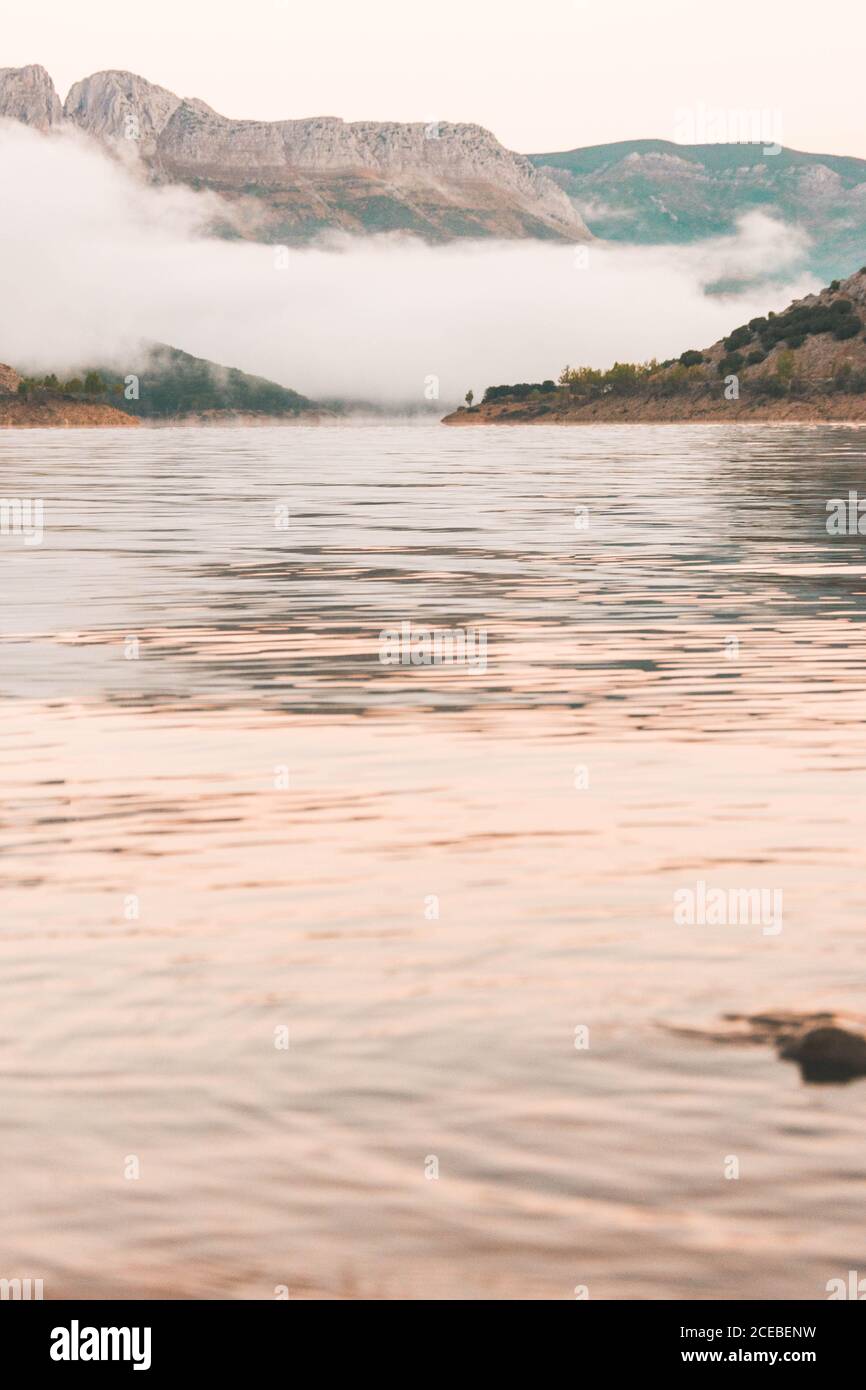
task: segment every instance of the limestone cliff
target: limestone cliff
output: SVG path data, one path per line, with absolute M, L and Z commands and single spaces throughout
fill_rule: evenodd
M 44 131 L 60 123 L 62 119 L 62 107 L 51 78 L 42 66 L 33 65 L 21 68 L 0 68 L 0 117 L 19 121 Z
M 158 137 L 152 166 L 160 179 L 203 185 L 233 197 L 254 195 L 265 202 L 249 209 L 259 227 L 274 236 L 296 241 L 329 226 L 351 231 L 407 230 L 437 240 L 466 235 L 528 236 L 570 240 L 587 240 L 589 233 L 563 193 L 521 156 L 504 149 L 490 132 L 478 126 L 442 122 L 434 125 L 362 122 L 346 123 L 334 117 L 271 123 L 227 120 L 199 103 L 178 104 Z
M 73 84 L 61 119 L 93 136 L 116 154 L 139 159 L 151 179 L 214 189 L 233 203 L 237 228 L 245 235 L 263 240 L 301 242 L 327 228 L 359 233 L 396 230 L 413 232 L 433 241 L 466 236 L 532 237 L 571 241 L 590 239 L 585 223 L 564 192 L 524 156 L 505 149 L 488 130 L 474 124 L 351 122 L 328 116 L 272 122 L 226 119 L 199 100 L 184 99 L 127 71 L 104 71 Z M 46 129 L 61 122 L 59 103 L 47 72 L 33 68 L 0 72 L 0 113 Z
M 181 100 L 169 91 L 133 74 L 120 71 L 104 71 L 75 83 L 70 90 L 63 108 L 65 117 L 103 142 L 136 149 L 146 159 L 154 154 L 158 136 Z

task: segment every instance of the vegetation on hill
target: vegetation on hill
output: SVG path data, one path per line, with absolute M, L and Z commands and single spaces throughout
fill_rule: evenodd
M 148 351 L 141 361 L 122 371 L 110 368 L 94 368 L 64 381 L 53 373 L 40 378 L 24 377 L 18 387 L 18 394 L 35 401 L 59 396 L 75 400 L 107 402 L 128 414 L 147 419 L 164 419 L 219 414 L 257 415 L 269 417 L 294 416 L 317 408 L 314 402 L 294 391 L 262 378 L 209 362 L 168 346 L 158 345 Z
M 486 389 L 483 400 L 485 403 L 506 397 L 521 400 L 537 395 L 548 394 L 556 390 L 556 384 L 552 379 L 539 383 L 518 383 L 513 385 L 490 386 Z
M 677 360 L 615 363 L 605 370 L 584 366 L 563 368 L 557 380 L 489 386 L 478 408 L 458 412 L 449 419 L 564 419 L 584 413 L 598 417 L 599 403 L 609 402 L 612 416 L 625 419 L 630 408 L 638 419 L 642 411 L 677 419 L 706 413 L 722 402 L 746 401 L 748 409 L 772 409 L 775 404 L 838 396 L 866 396 L 866 266 L 842 285 L 836 280 L 824 291 L 789 306 L 785 311 L 751 319 L 706 350 L 686 349 Z M 664 404 L 674 402 L 673 414 Z

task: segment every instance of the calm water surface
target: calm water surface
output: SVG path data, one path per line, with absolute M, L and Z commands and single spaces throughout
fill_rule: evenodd
M 343 428 L 0 433 L 2 495 L 45 499 L 43 545 L 0 535 L 0 763 L 3 781 L 0 959 L 0 1275 L 43 1277 L 47 1296 L 271 1297 L 284 1284 L 294 1297 L 491 1298 L 655 1297 L 824 1298 L 826 1281 L 863 1267 L 866 1083 L 812 1087 L 768 1049 L 720 1046 L 673 1030 L 714 1028 L 726 1011 L 863 1009 L 866 540 L 827 537 L 825 501 L 866 485 L 866 433 L 842 428 L 480 428 L 380 425 Z M 674 925 L 673 892 L 702 879 L 712 886 L 782 889 L 784 929 Z M 382 666 L 378 633 L 401 623 L 488 631 L 488 669 Z

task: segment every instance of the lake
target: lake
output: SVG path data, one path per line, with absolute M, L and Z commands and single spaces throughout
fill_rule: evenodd
M 0 1143 L 3 1159 L 0 1276 L 43 1278 L 46 1297 L 507 1299 L 824 1298 L 827 1281 L 862 1266 L 866 1082 L 811 1086 L 771 1049 L 707 1040 L 727 1012 L 862 1009 L 866 904 L 862 819 L 866 781 L 866 540 L 827 534 L 827 501 L 866 487 L 866 433 L 841 427 L 446 427 L 401 422 L 327 427 L 0 433 L 2 496 L 42 502 L 42 534 L 0 533 L 3 861 L 0 949 Z M 699 886 L 779 895 L 780 923 L 675 921 L 675 895 Z

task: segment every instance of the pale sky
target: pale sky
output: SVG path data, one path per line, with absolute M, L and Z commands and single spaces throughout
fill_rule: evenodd
M 487 126 L 511 149 L 540 153 L 629 138 L 674 138 L 682 108 L 778 113 L 783 144 L 816 152 L 866 156 L 863 84 L 866 6 L 858 0 L 729 0 L 715 6 L 688 0 L 343 0 L 81 0 L 0 0 L 0 67 L 40 63 L 49 70 L 63 99 L 72 81 L 104 68 L 127 68 L 182 95 L 200 97 L 226 116 L 265 119 L 334 115 L 347 119 L 468 121 Z

